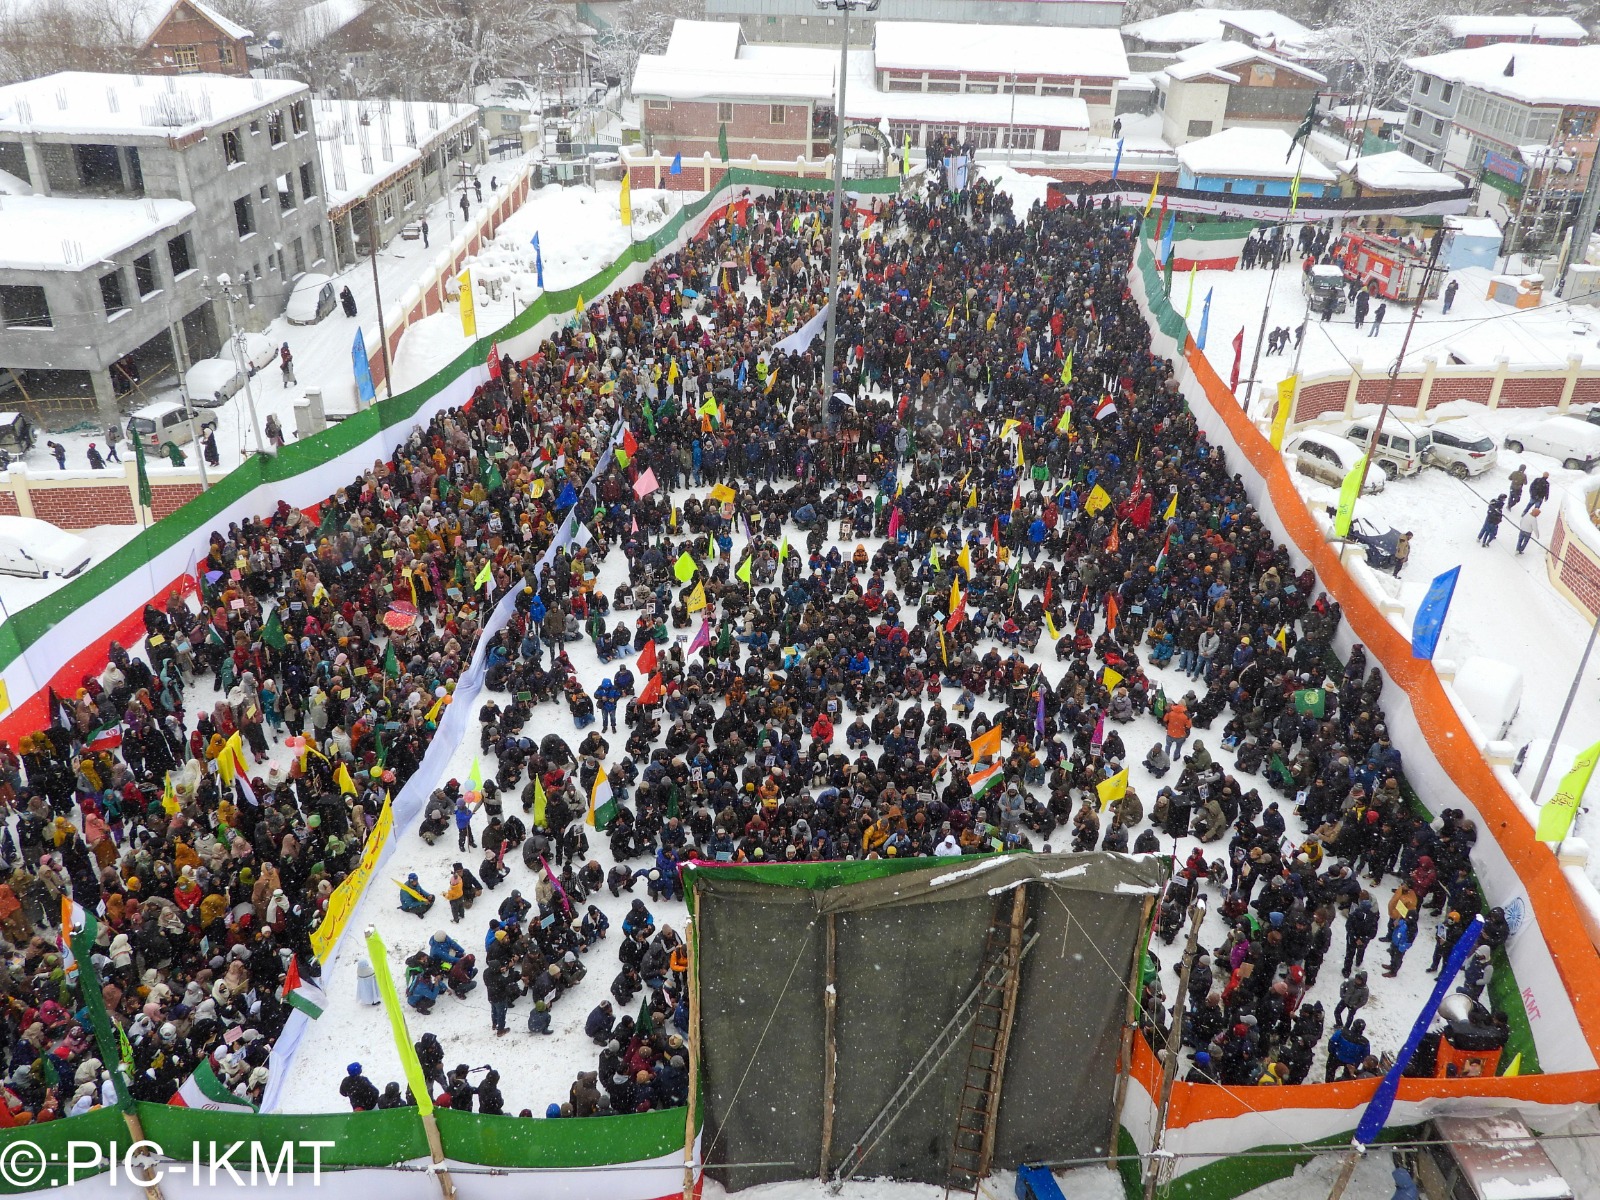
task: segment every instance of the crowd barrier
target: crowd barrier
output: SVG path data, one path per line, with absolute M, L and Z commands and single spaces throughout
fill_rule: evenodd
M 1534 840 L 1533 831 L 1474 744 L 1430 662 L 1412 658 L 1410 644 L 1355 581 L 1303 502 L 1282 460 L 1190 337 L 1183 315 L 1168 301 L 1147 238 L 1142 240 L 1129 283 L 1149 316 L 1158 351 L 1182 360 L 1184 394 L 1209 441 L 1224 448 L 1261 518 L 1300 566 L 1312 565 L 1322 589 L 1341 604 L 1345 619 L 1337 649 L 1344 655 L 1359 641 L 1390 680 L 1387 726 L 1418 796 L 1431 812 L 1458 807 L 1476 819 L 1480 834 L 1472 860 L 1490 902 L 1504 907 L 1512 928 L 1496 1001 L 1511 1017 L 1515 1044 L 1524 1047 L 1524 1066 L 1536 1061 L 1549 1073 L 1478 1079 L 1409 1079 L 1402 1083 L 1390 1125 L 1410 1127 L 1443 1110 L 1517 1108 L 1536 1130 L 1556 1129 L 1600 1097 L 1600 961 L 1551 848 Z M 1293 1087 L 1233 1089 L 1178 1083 L 1173 1092 L 1164 1141 L 1187 1200 L 1222 1200 L 1288 1174 L 1320 1144 L 1347 1140 L 1378 1081 L 1368 1081 Z M 1130 1152 L 1152 1148 L 1161 1067 L 1141 1041 L 1124 1116 L 1124 1144 Z

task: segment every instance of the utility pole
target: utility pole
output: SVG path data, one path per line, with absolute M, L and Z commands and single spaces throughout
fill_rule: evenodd
M 202 491 L 209 490 L 208 473 L 191 400 L 187 389 L 186 374 L 189 364 L 184 349 L 184 341 L 176 322 L 169 325 L 169 336 L 172 342 L 180 400 L 183 405 L 191 436 L 192 444 L 195 448 L 201 483 Z
M 235 361 L 244 380 L 243 388 L 258 453 L 271 455 L 272 451 L 263 435 L 255 400 L 241 333 L 237 327 L 234 312 L 235 295 L 232 278 L 226 274 L 219 274 L 216 279 L 224 297 Z
M 1188 986 L 1193 965 L 1197 955 L 1198 941 L 1207 906 L 1203 896 L 1196 899 L 1190 910 L 1191 924 L 1181 964 L 1177 990 L 1173 1003 L 1173 1017 L 1166 1039 L 1156 1125 L 1144 1185 L 1144 1200 L 1154 1200 L 1168 1158 L 1162 1152 L 1166 1121 L 1176 1077 L 1177 1065 L 1182 1046 L 1182 1031 L 1186 1011 Z
M 384 368 L 384 380 L 387 399 L 393 399 L 392 370 L 389 354 L 377 262 L 377 247 L 379 235 L 370 195 L 364 201 L 369 229 L 369 251 L 374 289 L 374 300 L 378 321 L 381 358 Z

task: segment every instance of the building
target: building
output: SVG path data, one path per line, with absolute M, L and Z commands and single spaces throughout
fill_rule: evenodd
M 1155 72 L 1176 61 L 1180 52 L 1210 42 L 1228 40 L 1270 49 L 1283 41 L 1300 39 L 1310 34 L 1310 29 L 1294 19 L 1270 9 L 1197 8 L 1167 14 L 1126 25 L 1122 29 L 1131 71 Z
M 1175 147 L 1231 127 L 1295 130 L 1316 101 L 1318 90 L 1327 83 L 1325 76 L 1299 64 L 1236 41 L 1217 40 L 1179 51 L 1174 61 L 1154 76 L 1164 141 Z
M 323 180 L 310 94 L 302 83 L 205 75 L 132 76 L 62 73 L 0 88 L 0 169 L 30 196 L 26 205 L 8 196 L 0 223 L 0 309 L 8 326 L 0 344 L 0 386 L 41 413 L 54 408 L 97 409 L 100 419 L 113 419 L 130 384 L 147 382 L 185 356 L 191 361 L 217 353 L 228 322 L 219 297 L 204 295 L 202 281 L 225 272 L 240 282 L 243 303 L 236 306 L 240 326 L 261 329 L 281 311 L 295 277 L 325 261 L 329 252 Z
M 1461 15 L 1442 18 L 1452 49 L 1471 48 L 1500 43 L 1555 44 L 1582 44 L 1588 40 L 1587 30 L 1573 18 L 1561 16 L 1487 15 Z
M 473 94 L 488 155 L 520 154 L 539 148 L 543 123 L 541 117 L 542 103 L 534 86 L 517 79 L 496 79 L 478 86 Z
M 884 0 L 874 12 L 851 15 L 850 44 L 864 48 L 872 45 L 877 30 L 889 23 L 903 21 L 1050 28 L 1116 28 L 1123 22 L 1124 0 Z M 838 47 L 840 13 L 819 10 L 814 0 L 705 0 L 705 15 L 712 20 L 737 22 L 749 43 L 828 44 Z
M 882 156 L 907 144 L 922 148 L 947 135 L 979 149 L 1048 154 L 1082 149 L 1095 122 L 1109 130 L 1118 85 L 1128 73 L 1116 30 L 1040 30 L 1021 40 L 1010 27 L 954 26 L 899 22 L 880 24 L 873 49 L 852 51 L 846 99 L 847 142 L 864 142 Z M 797 170 L 818 170 L 832 152 L 838 53 L 821 48 L 749 44 L 737 23 L 679 20 L 664 54 L 641 56 L 632 88 L 641 105 L 641 130 L 647 153 L 720 158 L 724 140 L 729 160 L 761 159 L 770 170 L 797 161 Z
M 209 74 L 245 76 L 250 73 L 249 49 L 255 38 L 252 32 L 197 0 L 176 0 L 159 18 L 139 49 L 138 61 L 142 70 L 155 74 Z
M 1314 157 L 1296 150 L 1288 133 L 1270 128 L 1233 128 L 1188 143 L 1177 150 L 1180 167 L 1178 186 L 1182 189 L 1238 195 L 1290 196 L 1298 173 L 1298 194 L 1305 199 L 1337 194 L 1337 174 Z

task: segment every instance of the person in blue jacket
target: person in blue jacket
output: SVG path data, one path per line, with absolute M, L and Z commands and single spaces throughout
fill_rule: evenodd
M 617 732 L 616 715 L 620 694 L 612 679 L 606 678 L 596 690 L 594 696 L 601 713 L 602 721 L 601 732 Z
M 443 977 L 429 970 L 421 971 L 407 988 L 406 998 L 411 1007 L 424 1014 L 430 1013 L 439 996 L 447 990 L 447 985 Z
M 435 896 L 421 887 L 415 872 L 408 874 L 405 883 L 400 886 L 400 909 L 421 917 L 427 913 L 435 901 Z
M 1347 1027 L 1336 1028 L 1329 1040 L 1325 1082 L 1333 1082 L 1337 1073 L 1343 1071 L 1346 1077 L 1371 1053 L 1370 1044 L 1365 1035 L 1365 1022 L 1357 1019 Z
M 464 947 L 442 930 L 436 932 L 428 943 L 427 952 L 437 968 L 447 970 L 464 957 L 465 953 Z

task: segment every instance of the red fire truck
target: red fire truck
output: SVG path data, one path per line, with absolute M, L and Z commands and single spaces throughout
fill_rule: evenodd
M 1409 303 L 1418 301 L 1427 275 L 1428 249 L 1407 241 L 1364 232 L 1353 232 L 1341 236 L 1334 245 L 1333 256 L 1347 279 L 1357 281 L 1374 295 L 1388 300 Z M 1437 269 L 1427 281 L 1427 299 L 1439 297 L 1445 271 Z

